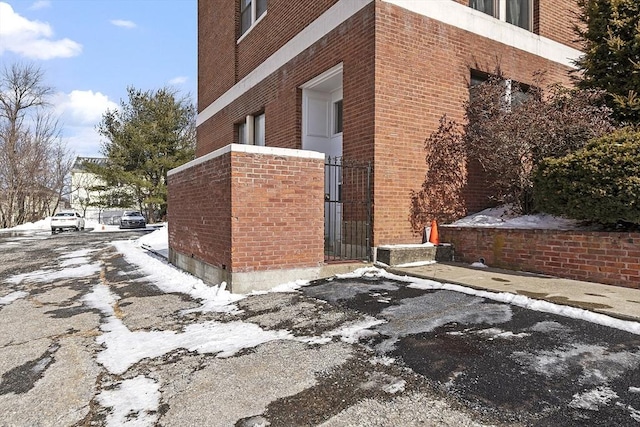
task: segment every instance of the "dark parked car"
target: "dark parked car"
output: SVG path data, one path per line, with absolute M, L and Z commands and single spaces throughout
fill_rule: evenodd
M 125 211 L 120 219 L 120 223 L 119 228 L 123 229 L 124 228 L 146 228 L 146 221 L 143 215 L 138 211 Z

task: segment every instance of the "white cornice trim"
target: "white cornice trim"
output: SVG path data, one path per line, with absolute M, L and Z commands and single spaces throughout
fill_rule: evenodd
M 200 157 L 180 166 L 170 170 L 167 174 L 169 176 L 191 168 L 205 162 L 221 156 L 225 154 L 233 152 L 276 156 L 291 157 L 313 159 L 323 159 L 326 157 L 323 153 L 307 150 L 289 149 L 285 148 L 262 146 L 239 144 L 230 144 L 226 146 Z
M 202 111 L 198 115 L 196 124 L 199 126 L 225 107 L 291 60 L 318 41 L 374 0 L 340 0 L 304 29 L 225 93 Z
M 578 50 L 505 22 L 479 11 L 451 0 L 383 0 L 413 12 L 478 35 L 538 56 L 546 58 L 554 62 L 570 67 L 575 67 L 574 62 L 583 53 Z

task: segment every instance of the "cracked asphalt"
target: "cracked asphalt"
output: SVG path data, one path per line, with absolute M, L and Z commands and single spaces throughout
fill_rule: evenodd
M 0 234 L 0 426 L 93 426 L 122 425 L 197 426 L 467 426 L 500 425 L 545 426 L 640 425 L 640 336 L 579 320 L 529 310 L 451 291 L 419 289 L 375 274 L 316 282 L 295 292 L 254 294 L 236 302 L 237 310 L 226 312 L 197 311 L 201 303 L 184 294 L 163 292 L 138 267 L 127 262 L 110 241 L 140 237 L 139 231 L 114 233 Z M 128 332 L 182 334 L 190 326 L 208 324 L 250 324 L 264 331 L 288 331 L 287 339 L 275 339 L 240 350 L 228 357 L 181 347 L 138 359 L 117 373 L 100 362 L 105 349 L 104 334 L 110 318 L 86 300 L 98 283 L 118 298 L 112 312 Z M 75 276 L 66 254 L 87 249 L 85 267 L 100 266 Z M 134 391 L 152 386 L 155 405 L 142 400 Z M 118 398 L 129 404 L 122 414 Z M 138 387 L 128 396 L 126 385 Z M 47 275 L 33 274 L 46 269 Z

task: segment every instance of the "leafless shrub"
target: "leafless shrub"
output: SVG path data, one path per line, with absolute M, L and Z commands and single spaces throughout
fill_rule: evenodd
M 533 190 L 532 174 L 542 159 L 561 157 L 582 147 L 590 140 L 614 130 L 611 110 L 605 105 L 602 91 L 570 89 L 557 84 L 543 87 L 544 73 L 534 74 L 534 85 L 530 86 L 506 79 L 499 72 L 482 83 L 470 88 L 470 98 L 464 105 L 466 122 L 462 125 L 442 117 L 439 128 L 426 140 L 426 169 L 425 180 L 420 191 L 411 191 L 410 223 L 414 232 L 418 233 L 434 219 L 446 222 L 459 218 L 465 214 L 463 191 L 467 181 L 467 167 L 470 160 L 477 161 L 485 175 L 486 184 L 490 190 L 490 198 L 497 204 L 511 204 L 515 213 L 530 213 L 533 208 L 532 196 Z
M 415 233 L 421 233 L 425 225 L 436 219 L 440 221 L 451 221 L 465 215 L 464 202 L 462 196 L 462 189 L 466 184 L 466 155 L 464 147 L 464 136 L 461 126 L 443 116 L 440 120 L 439 128 L 425 142 L 427 172 L 421 190 L 411 192 L 410 222 L 412 229 Z
M 498 76 L 492 76 L 485 82 L 473 88 L 469 101 L 465 104 L 466 118 L 464 143 L 468 157 L 477 160 L 485 171 L 493 193 L 492 198 L 499 203 L 512 204 L 517 213 L 530 213 L 532 206 L 532 171 L 543 159 L 549 157 L 561 157 L 584 146 L 589 140 L 614 130 L 610 110 L 603 102 L 603 93 L 598 91 L 569 89 L 557 84 L 541 88 L 542 77 L 539 73 L 536 77 L 536 86 L 526 87 Z

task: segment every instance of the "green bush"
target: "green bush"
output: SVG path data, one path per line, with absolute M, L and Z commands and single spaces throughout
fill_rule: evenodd
M 595 222 L 605 225 L 612 225 L 621 221 L 640 224 L 640 131 L 623 129 L 591 141 L 583 148 L 561 158 L 543 160 L 534 174 L 534 200 L 539 211 L 575 219 Z

